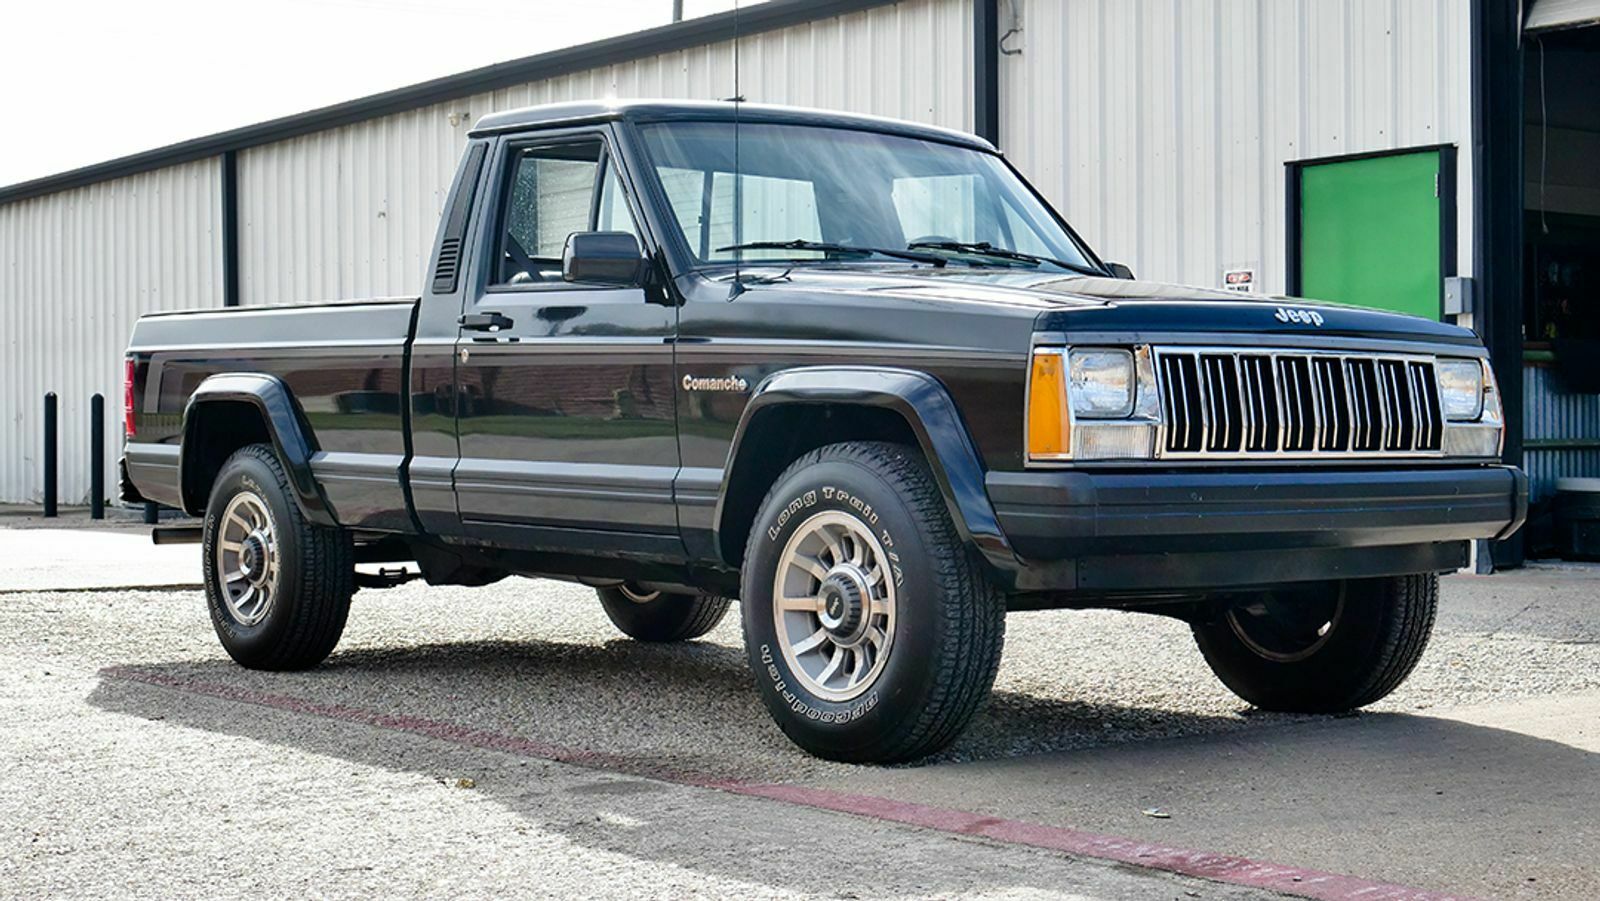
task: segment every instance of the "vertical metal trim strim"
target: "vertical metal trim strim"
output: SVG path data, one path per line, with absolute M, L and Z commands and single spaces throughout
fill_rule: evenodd
M 238 173 L 237 151 L 229 150 L 220 155 L 221 177 L 221 223 L 223 304 L 226 308 L 240 306 Z
M 973 0 L 973 93 L 974 133 L 998 147 L 1000 143 L 999 51 L 998 0 Z
M 1519 0 L 1478 0 L 1470 5 L 1473 174 L 1473 255 L 1479 291 L 1473 320 L 1490 353 L 1505 410 L 1504 460 L 1517 464 L 1522 463 L 1524 422 L 1522 349 L 1523 85 Z M 1519 565 L 1524 557 L 1521 532 L 1494 546 L 1493 557 L 1497 565 Z
M 1285 162 L 1285 293 L 1290 296 L 1300 296 L 1302 292 L 1302 261 L 1301 254 L 1302 234 L 1301 223 L 1302 181 L 1302 167 L 1299 162 L 1291 160 Z

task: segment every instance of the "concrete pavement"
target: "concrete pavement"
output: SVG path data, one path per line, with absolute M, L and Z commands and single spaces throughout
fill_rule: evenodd
M 929 896 L 1250 897 L 1260 893 L 1026 847 L 1030 828 L 1054 830 L 1035 843 L 1072 851 L 1084 832 L 1127 837 L 1154 848 L 1198 850 L 1452 893 L 1499 897 L 1600 897 L 1590 813 L 1600 801 L 1595 723 L 1600 712 L 1600 646 L 1594 642 L 1594 570 L 1560 568 L 1446 579 L 1439 631 L 1415 678 L 1371 713 L 1339 719 L 1251 714 L 1209 675 L 1180 623 L 1125 614 L 1053 612 L 1013 615 L 995 700 L 951 753 L 918 767 L 864 768 L 822 763 L 797 752 L 769 723 L 745 672 L 734 615 L 703 642 L 654 648 L 619 639 L 586 589 L 515 579 L 482 589 L 407 588 L 358 594 L 345 641 L 326 666 L 305 674 L 246 673 L 224 659 L 195 590 L 0 593 L 0 754 L 19 762 L 0 773 L 0 862 L 0 894 L 57 893 L 72 884 L 103 895 L 125 880 L 178 894 L 301 893 L 370 894 L 387 885 L 400 894 L 633 894 Z M 704 788 L 716 782 L 778 787 L 774 795 L 867 799 L 864 818 Z M 15 532 L 0 531 L 0 561 L 8 559 Z M 960 830 L 1007 839 L 997 842 L 951 834 Z
M 107 528 L 63 530 L 42 528 L 8 529 L 0 533 L 0 592 L 156 587 L 198 587 L 202 581 L 196 545 L 153 545 L 146 527 L 136 530 L 129 528 Z

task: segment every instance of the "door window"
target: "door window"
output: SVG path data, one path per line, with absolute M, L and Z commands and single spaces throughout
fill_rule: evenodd
M 600 230 L 638 233 L 614 166 L 609 165 L 600 140 L 528 148 L 517 151 L 512 164 L 503 212 L 497 264 L 491 283 L 513 285 L 562 282 L 561 259 L 568 237 L 575 232 Z

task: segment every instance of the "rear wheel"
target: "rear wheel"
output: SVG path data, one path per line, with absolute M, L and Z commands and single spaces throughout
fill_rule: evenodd
M 626 635 L 644 642 L 672 642 L 693 639 L 704 635 L 718 625 L 726 613 L 730 603 L 726 597 L 682 594 L 644 590 L 625 584 L 619 587 L 598 589 L 599 598 L 609 618 Z
M 1388 578 L 1310 583 L 1231 597 L 1192 628 L 1205 660 L 1225 685 L 1241 698 L 1262 709 L 1292 712 L 1338 712 L 1366 706 L 1388 695 L 1409 676 L 1426 647 L 1434 623 L 1439 579 L 1432 573 Z
M 988 696 L 1000 658 L 1004 619 L 1004 600 L 957 532 L 924 459 L 912 448 L 880 441 L 830 445 L 801 457 L 777 480 L 757 515 L 745 555 L 741 590 L 746 648 L 764 700 L 780 728 L 796 743 L 817 756 L 857 762 L 889 762 L 920 758 L 945 747 L 959 735 Z
M 352 543 L 343 530 L 318 526 L 307 521 L 293 499 L 287 474 L 269 446 L 257 444 L 238 449 L 224 464 L 213 487 L 204 522 L 202 540 L 205 589 L 212 622 L 223 647 L 236 662 L 253 669 L 292 670 L 313 667 L 333 651 L 343 632 L 354 587 Z

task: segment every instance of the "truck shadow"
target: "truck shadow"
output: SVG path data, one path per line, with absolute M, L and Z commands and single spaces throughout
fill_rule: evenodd
M 243 699 L 264 695 L 476 729 L 536 742 L 577 754 L 599 754 L 624 770 L 628 761 L 720 779 L 763 780 L 843 767 L 807 756 L 779 733 L 762 705 L 742 650 L 708 641 L 655 646 L 621 639 L 601 644 L 527 640 L 428 644 L 337 653 L 318 669 L 301 673 L 254 673 L 222 660 L 185 661 L 112 668 L 106 672 L 123 680 L 196 688 L 214 694 L 233 692 Z M 1091 747 L 1124 741 L 1226 731 L 1288 718 L 1273 716 L 1215 715 L 1099 703 L 997 690 L 962 738 L 946 752 L 906 766 L 916 768 Z
M 641 776 L 688 784 L 782 781 L 962 809 L 1001 807 L 1004 815 L 1137 834 L 1141 819 L 1108 828 L 1095 820 L 1109 807 L 1127 812 L 1202 785 L 1199 798 L 1254 797 L 1250 813 L 1227 812 L 1235 841 L 1202 831 L 1186 838 L 1180 825 L 1161 839 L 1224 851 L 1247 851 L 1257 839 L 1292 850 L 1302 837 L 1316 865 L 1322 826 L 1275 808 L 1323 811 L 1340 822 L 1341 851 L 1358 871 L 1363 843 L 1386 843 L 1397 833 L 1453 843 L 1485 878 L 1520 878 L 1505 862 L 1520 853 L 1543 860 L 1545 874 L 1586 858 L 1587 833 L 1569 824 L 1587 822 L 1600 790 L 1600 755 L 1525 735 L 1429 717 L 1376 713 L 1345 719 L 1202 716 L 1171 711 L 1131 710 L 1014 693 L 999 693 L 964 744 L 929 765 L 903 768 L 850 767 L 813 760 L 788 744 L 762 710 L 740 650 L 708 643 L 667 646 L 494 641 L 343 653 L 317 671 L 295 674 L 254 674 L 219 660 L 190 661 L 108 668 L 88 700 L 100 709 L 444 780 L 467 774 L 487 794 L 538 828 L 558 831 L 587 846 L 778 886 L 766 863 L 748 854 L 705 854 L 706 843 L 741 839 L 672 792 L 685 790 Z M 591 768 L 593 779 L 554 788 L 537 776 L 550 758 Z M 575 794 L 591 796 L 581 803 L 628 812 L 628 830 L 568 815 Z M 1294 772 L 1291 794 L 1279 797 L 1248 764 L 1254 755 L 1274 772 Z M 1587 887 L 1597 876 L 1584 863 L 1567 876 Z M 910 887 L 920 895 L 958 888 L 922 882 Z M 1441 820 L 1454 824 L 1448 840 L 1436 828 Z M 867 880 L 874 891 L 899 891 Z M 1108 731 L 1106 723 L 1138 725 Z

